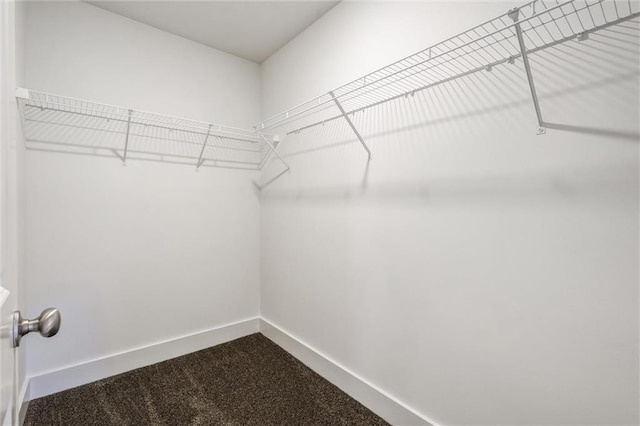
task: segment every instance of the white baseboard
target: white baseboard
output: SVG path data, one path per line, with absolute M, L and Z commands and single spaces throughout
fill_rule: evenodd
M 29 390 L 28 399 L 34 399 L 79 386 L 138 368 L 150 365 L 226 342 L 255 333 L 259 332 L 259 318 L 256 317 L 169 340 L 156 343 L 82 363 L 61 369 L 48 372 L 29 378 Z
M 29 400 L 38 398 L 105 378 L 207 348 L 255 333 L 260 332 L 316 372 L 391 424 L 396 425 L 427 425 L 438 426 L 435 422 L 326 356 L 303 341 L 263 318 L 257 317 L 138 348 L 52 371 L 28 378 L 19 397 L 19 420 L 21 425 L 24 420 Z
M 339 364 L 304 342 L 265 319 L 260 318 L 260 332 L 310 368 L 388 422 L 394 425 L 428 425 L 437 426 L 437 424 L 423 415 Z

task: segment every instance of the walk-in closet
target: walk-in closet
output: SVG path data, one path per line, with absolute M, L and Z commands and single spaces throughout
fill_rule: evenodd
M 4 425 L 551 425 L 639 425 L 640 419 L 640 1 L 634 0 L 434 1 L 382 1 L 0 0 L 0 421 Z

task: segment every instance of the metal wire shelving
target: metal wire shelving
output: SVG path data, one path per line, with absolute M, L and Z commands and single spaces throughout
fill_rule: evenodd
M 215 166 L 259 170 L 264 166 L 278 142 L 278 137 L 260 132 L 159 114 L 18 88 L 16 92 L 16 98 L 25 136 L 26 142 L 53 144 L 60 146 L 108 150 L 115 154 L 125 163 L 132 154 L 147 154 L 179 158 L 184 162 L 191 162 L 198 168 L 205 164 Z
M 583 42 L 588 40 L 590 35 L 603 29 L 628 22 L 634 23 L 632 30 L 638 31 L 636 18 L 640 17 L 640 7 L 638 1 L 624 0 L 534 0 L 412 55 L 391 64 L 326 93 L 266 119 L 255 126 L 258 130 L 289 134 L 297 133 L 333 120 L 345 119 L 371 158 L 371 151 L 350 118 L 356 113 L 402 97 L 412 96 L 417 92 L 481 71 L 491 72 L 494 67 L 522 60 L 530 90 L 538 124 L 538 133 L 546 133 L 545 124 L 536 91 L 534 77 L 527 57 L 552 46 L 571 41 Z

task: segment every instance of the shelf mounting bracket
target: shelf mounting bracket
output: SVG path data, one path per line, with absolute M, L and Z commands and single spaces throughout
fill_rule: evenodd
M 133 110 L 129 109 L 128 112 L 128 117 L 126 133 L 125 141 L 124 152 L 122 160 L 123 160 L 123 164 L 126 164 L 127 155 L 130 132 L 130 127 Z
M 368 160 L 371 160 L 371 152 L 362 137 L 349 117 L 336 97 L 333 91 L 330 91 L 329 94 L 330 95 L 343 116 L 349 125 L 368 154 Z
M 283 158 L 274 147 L 266 138 L 260 131 L 256 131 L 256 132 L 260 139 L 262 139 L 267 145 L 270 149 L 271 152 L 274 153 L 285 166 L 288 171 L 290 168 L 289 166 Z
M 257 186 L 261 190 L 283 175 L 291 169 L 288 164 L 275 148 L 259 130 L 256 131 L 257 136 L 264 141 L 269 148 L 271 152 L 277 156 L 280 161 L 284 164 L 285 170 L 282 171 L 265 183 Z M 266 165 L 266 159 L 265 162 Z
M 519 21 L 519 15 L 520 11 L 519 8 L 514 8 L 508 12 L 508 16 L 514 21 L 515 25 L 516 34 L 523 61 L 526 74 L 533 101 L 538 123 L 538 134 L 542 134 L 546 133 L 546 127 L 543 120 L 532 73 L 523 37 L 523 33 Z
M 211 131 L 212 126 L 213 125 L 209 124 L 207 134 L 205 137 L 201 151 L 196 165 L 196 171 L 203 164 L 204 160 L 202 159 L 204 154 Z

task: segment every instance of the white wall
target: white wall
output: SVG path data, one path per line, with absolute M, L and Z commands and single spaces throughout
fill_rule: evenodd
M 357 115 L 354 119 L 374 154 L 367 167 L 366 154 L 345 123 L 335 122 L 286 138 L 280 147 L 293 170 L 262 192 L 262 316 L 429 418 L 443 424 L 638 424 L 638 50 L 631 37 L 625 44 L 608 39 L 593 36 L 587 44 L 572 43 L 531 57 L 545 119 L 566 130 L 549 129 L 545 136 L 536 136 L 537 125 L 521 62 L 462 79 Z M 507 11 L 514 4 L 473 2 L 423 3 L 343 2 L 263 64 L 263 118 L 273 114 Z
M 201 167 L 197 173 L 194 166 L 130 160 L 124 168 L 118 158 L 29 150 L 27 154 L 28 309 L 25 315 L 34 316 L 47 306 L 57 306 L 62 314 L 62 327 L 58 335 L 50 339 L 29 336 L 28 373 L 33 376 L 259 315 L 259 199 L 251 182 L 256 172 Z M 27 19 L 26 88 L 222 124 L 245 127 L 259 120 L 260 66 L 79 2 L 28 2 Z

